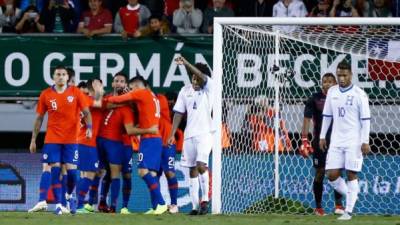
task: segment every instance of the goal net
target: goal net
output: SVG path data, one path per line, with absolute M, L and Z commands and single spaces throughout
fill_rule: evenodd
M 218 106 L 215 114 L 221 124 L 221 142 L 216 145 L 213 151 L 213 213 L 298 213 L 303 214 L 312 213 L 315 206 L 312 186 L 314 175 L 312 157 L 305 159 L 299 155 L 300 137 L 303 120 L 304 103 L 314 93 L 320 90 L 322 75 L 328 72 L 335 74 L 338 63 L 345 60 L 351 64 L 353 75 L 353 82 L 365 90 L 369 97 L 372 117 L 370 140 L 372 152 L 365 157 L 362 172 L 359 173 L 360 191 L 358 200 L 355 207 L 355 212 L 361 214 L 400 214 L 400 140 L 400 32 L 399 19 L 362 19 L 324 18 L 320 19 L 298 18 L 244 18 L 226 19 L 222 18 L 215 21 L 214 52 L 214 76 L 221 84 L 221 99 L 216 102 Z M 331 213 L 334 208 L 333 190 L 324 179 L 323 204 L 326 212 Z

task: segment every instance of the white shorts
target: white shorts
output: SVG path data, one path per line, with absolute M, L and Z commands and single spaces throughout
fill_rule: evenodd
M 207 165 L 209 161 L 209 156 L 212 148 L 213 138 L 212 134 L 210 133 L 205 133 L 207 134 L 202 134 L 197 136 L 185 139 L 184 138 L 183 147 L 183 151 L 181 161 L 181 165 L 185 167 L 194 167 L 198 164 L 195 162 L 201 162 L 206 164 Z
M 357 172 L 360 172 L 362 168 L 363 160 L 363 156 L 361 150 L 361 146 L 352 146 L 350 147 L 330 147 L 327 154 L 325 170 L 336 169 L 344 169 Z

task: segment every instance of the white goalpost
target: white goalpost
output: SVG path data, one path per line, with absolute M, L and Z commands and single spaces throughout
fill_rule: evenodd
M 344 59 L 352 65 L 353 82 L 365 90 L 369 96 L 372 116 L 370 143 L 372 151 L 365 159 L 362 171 L 359 175 L 360 185 L 360 192 L 355 211 L 360 214 L 400 214 L 400 145 L 400 18 L 291 18 L 214 18 L 213 55 L 213 78 L 218 85 L 213 110 L 214 124 L 217 128 L 212 155 L 212 213 L 220 214 L 242 213 L 246 214 L 271 213 L 308 214 L 315 206 L 312 190 L 313 170 L 312 157 L 305 159 L 298 154 L 303 117 L 304 103 L 311 95 L 319 90 L 321 76 L 329 71 L 335 74 L 336 65 Z M 323 197 L 323 206 L 328 213 L 333 209 L 333 190 L 325 183 Z M 229 136 L 230 144 L 225 146 L 220 139 Z

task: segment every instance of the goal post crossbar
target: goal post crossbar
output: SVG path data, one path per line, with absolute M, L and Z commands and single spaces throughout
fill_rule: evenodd
M 214 123 L 216 130 L 214 137 L 214 141 L 212 159 L 212 214 L 220 214 L 223 210 L 222 201 L 222 173 L 223 175 L 222 158 L 221 136 L 222 128 L 222 110 L 223 82 L 225 71 L 223 71 L 224 59 L 223 53 L 224 51 L 224 26 L 235 25 L 266 25 L 270 26 L 275 25 L 318 26 L 318 25 L 335 26 L 345 25 L 374 26 L 383 26 L 385 25 L 400 26 L 400 18 L 301 18 L 297 17 L 281 18 L 262 18 L 240 17 L 233 18 L 229 17 L 219 17 L 214 19 L 213 52 L 213 78 L 217 85 L 217 93 L 214 99 L 214 110 L 213 108 Z M 279 53 L 279 49 L 275 50 L 276 58 Z M 279 189 L 275 189 L 275 198 L 279 190 Z M 285 34 L 276 33 L 277 36 L 281 36 Z M 239 36 L 238 35 L 233 32 L 233 35 Z M 275 148 L 277 148 L 278 144 L 275 144 Z M 274 118 L 277 122 L 278 117 Z M 277 155 L 277 149 L 275 149 L 276 153 Z
M 396 25 L 400 25 L 400 18 L 394 18 L 396 17 L 388 18 L 376 18 L 368 17 L 358 18 L 330 17 L 319 17 L 317 18 L 303 17 L 247 17 L 218 17 L 214 19 L 214 25 L 218 24 L 221 25 Z M 216 35 L 215 31 L 213 35 Z

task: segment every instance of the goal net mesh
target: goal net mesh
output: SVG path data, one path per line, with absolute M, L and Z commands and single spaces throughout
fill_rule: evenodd
M 369 96 L 372 117 L 370 141 L 372 152 L 365 157 L 362 171 L 359 175 L 360 187 L 359 199 L 355 207 L 355 212 L 361 214 L 400 214 L 400 156 L 400 112 L 399 108 L 400 72 L 400 39 L 398 26 L 321 26 L 223 25 L 222 67 L 223 71 L 222 114 L 222 143 L 222 213 L 298 213 L 303 214 L 312 213 L 315 206 L 312 183 L 314 176 L 312 156 L 306 159 L 299 155 L 301 140 L 300 136 L 303 119 L 304 103 L 314 93 L 320 90 L 322 74 L 329 72 L 335 73 L 338 63 L 345 60 L 352 65 L 353 82 L 365 90 Z M 334 210 L 333 190 L 324 179 L 323 206 L 328 214 Z M 275 86 L 279 86 L 279 113 L 278 134 L 274 130 L 275 111 L 274 107 L 276 91 Z M 279 137 L 278 147 L 279 153 L 278 161 L 274 160 L 275 134 Z M 279 196 L 275 198 L 275 179 L 279 180 Z M 279 176 L 275 177 L 274 170 L 276 162 L 279 166 Z

